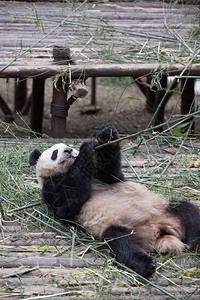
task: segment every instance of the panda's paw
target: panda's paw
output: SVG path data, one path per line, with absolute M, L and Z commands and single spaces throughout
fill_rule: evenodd
M 83 154 L 86 155 L 92 156 L 93 155 L 95 151 L 95 147 L 99 145 L 98 144 L 97 142 L 86 142 L 82 144 L 80 148 L 80 152 L 83 156 Z
M 117 130 L 114 126 L 110 125 L 106 125 L 108 126 L 102 128 L 98 130 L 97 135 L 97 139 L 101 145 L 102 144 L 107 143 L 107 142 L 119 139 L 119 134 Z
M 152 276 L 155 272 L 156 268 L 156 259 L 153 257 L 146 254 L 142 255 L 139 255 L 139 257 L 137 257 L 137 253 L 136 255 L 132 261 L 132 262 L 129 267 L 130 267 L 136 272 L 140 275 L 144 277 L 144 278 L 148 278 Z
M 199 252 L 200 254 L 200 237 L 192 241 L 190 245 L 189 250 L 193 252 Z
M 78 167 L 81 171 L 82 172 L 84 171 L 90 178 L 93 173 L 96 165 L 96 161 L 95 148 L 98 144 L 99 146 L 98 142 L 85 142 L 87 143 L 83 143 L 80 148 L 79 154 L 75 161 L 76 167 Z
M 153 257 L 149 256 L 147 260 L 146 261 L 145 266 L 143 270 L 143 274 L 141 274 L 143 277 L 148 278 L 150 277 L 155 273 L 156 269 L 156 259 Z

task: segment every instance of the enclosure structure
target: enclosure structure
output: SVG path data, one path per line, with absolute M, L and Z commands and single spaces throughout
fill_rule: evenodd
M 31 127 L 33 131 L 41 132 L 43 115 L 45 79 L 52 76 L 53 98 L 49 111 L 51 115 L 51 137 L 64 137 L 66 133 L 66 120 L 69 108 L 75 100 L 83 95 L 77 92 L 77 83 L 82 85 L 80 89 L 85 95 L 86 91 L 85 82 L 88 78 L 93 78 L 92 102 L 95 106 L 95 77 L 113 77 L 128 76 L 133 78 L 147 98 L 147 108 L 155 113 L 155 124 L 163 124 L 164 107 L 179 79 L 182 81 L 183 88 L 181 113 L 186 114 L 194 110 L 194 79 L 200 75 L 199 62 L 199 27 L 198 12 L 199 6 L 196 0 L 192 4 L 187 1 L 92 1 L 84 1 L 41 2 L 1 1 L 0 6 L 1 27 L 0 36 L 1 44 L 0 59 L 0 78 L 15 78 L 15 110 L 25 112 L 31 105 Z M 12 122 L 13 113 L 0 95 L 0 107 Z M 29 100 L 26 96 L 26 78 L 33 78 L 32 94 Z M 177 76 L 168 88 L 167 79 L 169 75 Z M 71 92 L 71 97 L 67 95 Z

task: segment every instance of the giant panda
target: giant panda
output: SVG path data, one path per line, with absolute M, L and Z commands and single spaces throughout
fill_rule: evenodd
M 156 259 L 149 254 L 154 250 L 162 253 L 166 253 L 173 249 L 178 252 L 184 249 L 186 243 L 191 251 L 198 251 L 200 247 L 200 212 L 197 207 L 186 201 L 170 201 L 154 193 L 141 184 L 125 180 L 122 172 L 121 159 L 121 152 L 118 132 L 114 126 L 109 125 L 97 131 L 97 140 L 83 143 L 80 148 L 79 154 L 72 148 L 63 144 L 57 144 L 42 153 L 36 149 L 31 153 L 29 160 L 31 165 L 36 164 L 38 179 L 42 187 L 43 198 L 52 208 L 58 218 L 67 221 L 73 220 L 88 230 L 95 236 L 101 240 L 107 240 L 115 255 L 117 261 L 132 269 L 143 277 L 148 278 L 156 271 Z

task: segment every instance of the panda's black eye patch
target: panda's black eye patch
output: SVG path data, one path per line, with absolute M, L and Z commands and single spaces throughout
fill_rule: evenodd
M 52 160 L 56 160 L 58 155 L 58 150 L 54 150 L 51 157 Z

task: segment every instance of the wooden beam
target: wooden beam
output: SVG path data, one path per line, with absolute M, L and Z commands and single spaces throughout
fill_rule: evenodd
M 48 78 L 56 75 L 62 72 L 68 74 L 70 70 L 71 79 L 83 78 L 83 75 L 88 78 L 89 77 L 115 77 L 128 76 L 136 78 L 143 76 L 148 76 L 162 70 L 163 75 L 178 75 L 184 70 L 184 66 L 180 64 L 162 64 L 162 69 L 159 63 L 155 63 L 149 64 L 145 63 L 137 63 L 135 64 L 93 64 L 88 65 L 84 64 L 67 66 L 56 65 L 35 67 L 33 66 L 28 67 L 26 66 L 11 66 L 7 67 L 4 71 L 0 72 L 0 78 L 16 78 L 20 77 L 25 78 L 37 76 L 37 78 Z M 193 64 L 189 69 L 184 72 L 184 75 L 196 76 L 200 76 L 200 70 L 197 65 Z

